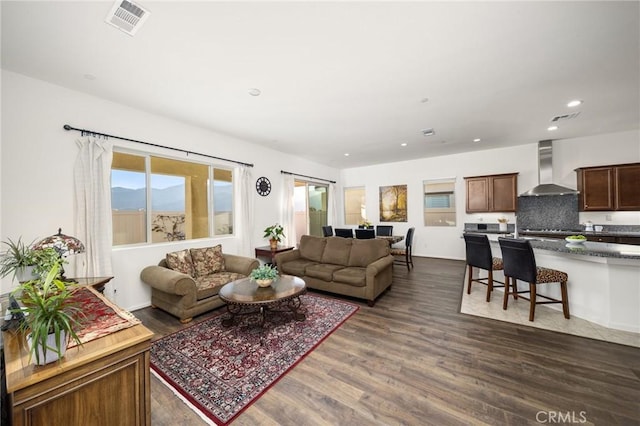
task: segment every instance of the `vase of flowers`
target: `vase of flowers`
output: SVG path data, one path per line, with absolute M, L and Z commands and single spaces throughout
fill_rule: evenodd
M 268 238 L 270 242 L 270 248 L 275 251 L 279 242 L 285 237 L 282 225 L 275 223 L 277 224 L 265 228 L 264 233 L 264 238 Z
M 259 287 L 269 287 L 278 276 L 277 268 L 272 266 L 268 264 L 264 264 L 253 270 L 250 274 L 250 278 L 257 283 Z
M 503 217 L 497 219 L 499 223 L 499 231 L 504 232 L 506 232 L 507 231 L 507 227 L 508 219 Z

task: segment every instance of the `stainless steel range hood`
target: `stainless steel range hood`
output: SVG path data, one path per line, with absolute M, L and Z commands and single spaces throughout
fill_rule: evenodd
M 573 189 L 558 185 L 553 183 L 552 152 L 552 140 L 545 140 L 538 143 L 538 162 L 539 166 L 538 170 L 539 184 L 527 192 L 520 194 L 520 196 L 536 196 L 559 195 L 578 194 L 579 192 Z

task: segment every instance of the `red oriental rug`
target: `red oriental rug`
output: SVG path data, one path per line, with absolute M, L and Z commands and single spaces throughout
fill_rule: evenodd
M 359 309 L 354 304 L 306 293 L 301 298 L 306 317 L 305 321 L 295 321 L 289 313 L 268 312 L 263 329 L 258 324 L 258 315 L 250 315 L 236 319 L 236 324 L 224 328 L 220 322 L 227 312 L 222 308 L 219 314 L 153 342 L 151 349 L 151 368 L 154 373 L 209 424 L 226 425 L 247 408 L 345 321 Z

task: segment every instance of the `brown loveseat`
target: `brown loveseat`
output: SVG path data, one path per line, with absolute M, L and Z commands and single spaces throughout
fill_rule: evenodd
M 378 239 L 358 239 L 335 237 L 320 237 L 303 235 L 297 249 L 277 254 L 274 258 L 280 273 L 294 275 L 303 278 L 307 287 L 367 300 L 369 306 L 373 306 L 376 298 L 392 284 L 392 267 L 394 258 L 389 253 L 389 245 L 386 240 Z
M 144 268 L 140 276 L 141 280 L 152 287 L 151 300 L 152 306 L 160 308 L 179 318 L 182 323 L 187 323 L 195 316 L 224 305 L 218 294 L 219 289 L 226 283 L 248 276 L 252 270 L 259 266 L 258 260 L 246 257 L 222 253 L 221 245 L 215 247 L 186 249 L 181 251 L 170 253 L 156 265 Z

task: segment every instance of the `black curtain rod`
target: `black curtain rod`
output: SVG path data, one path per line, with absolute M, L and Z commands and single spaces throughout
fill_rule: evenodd
M 331 180 L 315 177 L 311 176 L 303 175 L 295 173 L 282 170 L 281 169 L 281 174 L 286 174 L 295 176 L 308 178 L 316 180 L 324 181 L 329 182 L 334 184 L 337 182 Z
M 200 153 L 181 149 L 152 143 L 145 142 L 128 138 L 121 137 L 94 131 L 90 130 L 75 128 L 67 124 L 62 127 L 68 131 L 73 130 L 89 134 L 96 135 L 118 139 L 142 144 L 150 146 L 182 152 L 188 154 L 186 155 L 192 154 L 209 158 L 230 162 L 250 167 L 254 167 L 253 164 L 223 158 Z

